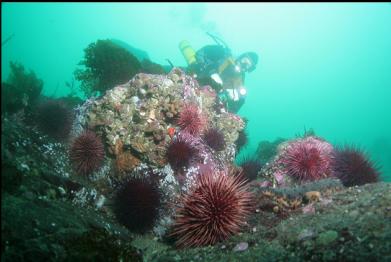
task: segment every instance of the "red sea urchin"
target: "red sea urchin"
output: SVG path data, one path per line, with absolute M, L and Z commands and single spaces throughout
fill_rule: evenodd
M 356 147 L 352 146 L 344 146 L 335 150 L 335 158 L 333 167 L 335 176 L 339 178 L 344 185 L 348 187 L 356 185 L 362 185 L 368 183 L 374 183 L 378 181 L 380 174 L 372 161 L 368 159 L 364 152 Z
M 184 104 L 184 105 L 180 113 L 177 123 L 180 128 L 184 131 L 196 136 L 200 134 L 204 128 L 206 124 L 206 120 L 204 116 L 199 111 L 199 107 L 196 105 L 192 103 L 187 103 L 189 104 Z
M 223 132 L 220 130 L 216 128 L 208 128 L 203 134 L 202 138 L 204 142 L 214 150 L 217 151 L 223 151 L 226 145 Z
M 283 165 L 285 173 L 297 180 L 302 181 L 311 181 L 320 179 L 331 175 L 332 171 L 333 149 L 332 145 L 327 142 L 312 136 L 310 136 L 305 138 L 296 140 L 289 142 L 282 152 L 279 160 Z
M 146 177 L 134 177 L 125 183 L 117 193 L 114 208 L 115 213 L 118 220 L 131 231 L 141 233 L 143 233 L 152 228 L 159 214 L 158 208 L 160 207 L 160 203 L 161 195 L 156 182 L 153 181 Z
M 212 245 L 218 242 L 226 239 L 230 236 L 238 232 L 240 228 L 245 222 L 246 217 L 250 214 L 252 205 L 252 196 L 245 181 L 239 176 L 228 175 L 222 172 L 220 173 L 209 173 L 201 174 L 190 190 L 182 196 L 181 201 L 182 205 L 177 209 L 174 227 L 172 234 L 176 239 L 176 245 L 179 247 L 192 247 L 208 245 Z
M 173 139 L 169 145 L 166 152 L 166 157 L 172 169 L 176 170 L 180 168 L 187 167 L 195 161 L 198 157 L 201 150 L 200 145 L 196 138 L 185 132 L 179 132 Z
M 102 166 L 105 154 L 103 145 L 101 140 L 94 132 L 90 131 L 86 131 L 76 138 L 73 143 L 70 150 L 70 158 L 75 169 L 79 174 L 87 175 L 97 170 Z

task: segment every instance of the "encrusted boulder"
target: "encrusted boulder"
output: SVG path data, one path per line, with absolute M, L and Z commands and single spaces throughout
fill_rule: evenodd
M 167 75 L 156 75 L 140 73 L 127 83 L 107 91 L 103 97 L 94 101 L 89 110 L 86 120 L 86 127 L 93 129 L 102 136 L 113 158 L 120 159 L 117 164 L 125 157 L 134 159 L 132 167 L 142 162 L 150 166 L 161 168 L 167 164 L 165 153 L 167 146 L 172 141 L 168 131 L 169 127 L 179 131 L 176 121 L 182 108 L 185 103 L 192 103 L 198 106 L 207 119 L 208 126 L 214 126 L 223 130 L 227 146 L 225 152 L 219 153 L 225 162 L 232 162 L 235 154 L 234 143 L 239 133 L 244 127 L 244 122 L 240 117 L 226 112 L 216 112 L 214 107 L 216 94 L 209 86 L 200 87 L 195 79 L 187 75 L 179 69 L 175 68 Z

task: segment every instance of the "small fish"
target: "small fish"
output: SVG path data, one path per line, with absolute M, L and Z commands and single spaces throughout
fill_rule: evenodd
M 177 130 L 173 127 L 169 127 L 167 130 L 168 133 L 171 139 L 172 139 L 176 131 Z

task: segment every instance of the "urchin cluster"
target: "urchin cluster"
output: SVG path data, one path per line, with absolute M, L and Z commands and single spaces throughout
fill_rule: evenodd
M 70 159 L 75 170 L 79 173 L 85 175 L 91 174 L 93 172 L 98 170 L 102 166 L 105 154 L 104 148 L 103 144 L 101 140 L 94 132 L 90 131 L 85 131 L 73 141 L 70 151 Z
M 131 231 L 141 233 L 143 233 L 152 228 L 158 217 L 160 204 L 161 204 L 161 194 L 156 181 L 154 181 L 152 177 L 144 176 L 140 177 L 134 177 L 125 182 L 118 191 L 115 200 L 114 211 L 118 220 Z
M 177 170 L 181 168 L 188 167 L 196 161 L 199 157 L 202 150 L 202 146 L 200 142 L 190 134 L 186 132 L 179 132 L 173 139 L 170 143 L 167 149 L 166 153 L 166 157 L 172 169 Z
M 291 177 L 299 181 L 311 181 L 320 179 L 332 175 L 333 153 L 333 146 L 327 142 L 312 136 L 310 136 L 305 138 L 296 140 L 289 142 L 280 155 L 279 161 L 283 166 L 284 172 Z
M 344 185 L 349 187 L 351 186 L 377 182 L 379 179 L 380 173 L 374 163 L 368 158 L 364 152 L 357 147 L 353 146 L 345 146 L 336 149 L 334 154 L 335 158 L 333 167 L 335 176 L 339 178 Z
M 201 113 L 199 107 L 196 105 L 192 103 L 186 103 L 182 108 L 177 121 L 177 125 L 184 131 L 192 135 L 196 136 L 200 134 L 203 130 L 204 129 L 206 124 L 206 120 L 205 116 Z
M 37 123 L 39 128 L 45 133 L 51 137 L 60 140 L 66 139 L 68 136 L 72 127 L 73 116 L 71 110 L 62 102 L 58 100 L 49 100 L 40 104 L 37 109 Z
M 220 130 L 216 128 L 208 128 L 203 134 L 202 138 L 205 143 L 214 150 L 217 151 L 221 151 L 225 149 L 226 144 L 223 132 Z
M 201 174 L 188 192 L 183 194 L 181 198 L 181 204 L 177 210 L 172 234 L 176 239 L 176 247 L 193 247 L 211 245 L 226 239 L 239 231 L 241 226 L 245 224 L 246 218 L 251 213 L 252 201 L 252 196 L 248 189 L 248 185 L 244 179 L 240 176 L 229 175 L 224 172 L 210 172 Z

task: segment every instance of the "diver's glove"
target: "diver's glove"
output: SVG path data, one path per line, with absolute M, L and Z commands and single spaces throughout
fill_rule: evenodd
M 218 75 L 220 74 L 215 73 L 211 75 L 211 78 L 217 83 L 221 85 L 223 85 L 223 82 L 220 76 Z
M 246 87 L 241 86 L 240 88 L 236 89 L 225 89 L 228 99 L 235 102 L 245 98 L 247 91 L 245 88 Z

